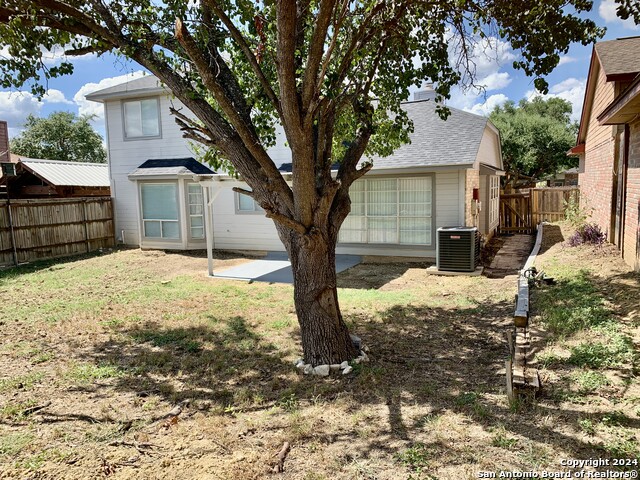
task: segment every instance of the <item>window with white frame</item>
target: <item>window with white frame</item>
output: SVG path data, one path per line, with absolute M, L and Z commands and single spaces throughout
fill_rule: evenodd
M 180 239 L 180 233 L 178 209 L 177 187 L 177 183 L 142 183 L 140 186 L 140 193 L 142 210 L 143 234 L 145 238 L 160 239 Z
M 127 139 L 151 137 L 156 137 L 160 136 L 159 98 L 152 98 L 150 99 L 145 99 L 123 102 L 124 134 Z
M 190 235 L 192 239 L 204 239 L 204 208 L 202 188 L 201 185 L 194 183 L 189 183 L 187 186 L 187 205 L 189 217 L 189 221 Z
M 236 211 L 239 213 L 259 213 L 263 215 L 264 211 L 255 200 L 247 195 L 240 193 L 236 193 Z
M 356 181 L 350 188 L 351 212 L 344 222 L 340 232 L 339 242 L 346 243 L 402 244 L 415 245 L 432 245 L 432 176 L 409 178 L 364 179 Z
M 490 176 L 489 201 L 489 225 L 493 225 L 498 222 L 499 210 L 500 181 L 498 176 Z

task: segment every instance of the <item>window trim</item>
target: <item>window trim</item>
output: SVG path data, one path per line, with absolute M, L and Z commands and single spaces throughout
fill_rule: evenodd
M 489 219 L 489 227 L 491 227 L 499 222 L 500 212 L 499 214 L 500 185 L 500 181 L 499 176 L 495 175 L 489 177 L 489 186 L 488 199 L 489 203 L 488 207 Z
M 120 105 L 122 128 L 122 132 L 123 142 L 132 141 L 147 140 L 162 139 L 161 106 L 160 97 L 155 96 L 153 97 L 144 97 L 128 99 L 124 99 L 120 101 Z M 137 136 L 133 137 L 127 136 L 125 117 L 125 103 L 139 102 L 145 100 L 152 100 L 155 99 L 157 104 L 158 120 L 158 135 L 148 136 Z
M 396 227 L 398 234 L 398 238 L 396 243 L 367 242 L 344 242 L 338 241 L 338 246 L 373 246 L 378 248 L 383 247 L 389 247 L 405 249 L 406 248 L 435 248 L 436 220 L 436 174 L 432 172 L 428 173 L 407 175 L 373 175 L 365 177 L 359 180 L 396 179 L 396 192 L 398 192 L 397 187 L 397 181 L 403 179 L 407 179 L 431 177 L 431 213 L 429 217 L 424 218 L 431 218 L 430 233 L 431 243 L 427 244 L 413 243 L 399 243 L 399 227 L 401 218 L 413 218 L 411 217 L 400 217 L 398 208 L 396 216 L 397 223 Z M 367 194 L 368 190 L 366 187 L 364 191 L 365 197 L 365 212 L 364 219 L 368 218 Z M 367 223 L 367 241 L 368 239 L 368 221 Z M 399 202 L 399 195 L 397 195 L 397 202 Z
M 198 242 L 206 240 L 206 236 L 205 215 L 207 214 L 206 207 L 204 204 L 204 195 L 202 192 L 203 188 L 201 184 L 197 182 L 185 182 L 185 215 L 187 222 L 187 236 L 189 241 Z M 190 205 L 191 207 L 189 196 L 190 195 L 189 188 L 190 185 L 195 185 L 200 187 L 201 191 L 202 202 L 202 206 L 203 210 L 201 215 L 192 215 L 190 212 Z M 202 227 L 203 233 L 202 237 L 193 237 L 192 230 L 191 217 L 202 217 L 203 222 Z
M 140 234 L 141 242 L 154 243 L 152 242 L 169 243 L 182 243 L 182 223 L 181 206 L 179 198 L 180 196 L 180 187 L 177 181 L 138 181 L 139 218 L 140 220 Z M 143 185 L 174 185 L 176 189 L 175 199 L 177 208 L 177 220 L 155 219 L 144 219 L 144 212 L 142 192 Z M 178 238 L 158 237 L 149 237 L 145 235 L 145 221 L 159 221 L 161 225 L 161 236 L 162 234 L 162 221 L 178 223 Z
M 240 215 L 264 215 L 265 213 L 264 209 L 261 208 L 255 200 L 247 195 L 244 196 L 250 198 L 253 202 L 254 210 L 241 210 L 239 205 L 240 201 L 240 195 L 244 195 L 244 194 L 238 192 L 234 192 L 234 198 L 235 214 Z

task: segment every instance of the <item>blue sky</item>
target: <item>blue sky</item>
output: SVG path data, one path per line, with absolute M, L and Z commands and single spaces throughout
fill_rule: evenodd
M 88 56 L 74 59 L 75 71 L 73 75 L 51 80 L 47 86 L 48 94 L 41 102 L 28 93 L 0 89 L 0 120 L 8 120 L 11 135 L 17 134 L 28 114 L 45 116 L 54 111 L 63 110 L 81 114 L 95 114 L 94 127 L 104 135 L 104 125 L 102 105 L 86 101 L 83 96 L 96 90 L 121 83 L 128 78 L 134 78 L 142 74 L 142 69 L 137 64 L 108 55 L 100 57 Z M 485 92 L 455 90 L 447 105 L 480 114 L 488 114 L 493 108 L 509 99 L 516 101 L 536 94 L 533 87 L 532 79 L 527 77 L 520 71 L 513 70 L 511 66 L 517 55 L 510 45 L 493 38 L 489 49 L 478 48 L 474 55 L 477 67 L 478 83 L 485 85 Z M 573 118 L 577 120 L 580 115 L 592 47 L 573 44 L 554 72 L 547 77 L 550 87 L 549 95 L 564 98 L 573 104 Z M 603 40 L 640 35 L 640 28 L 630 21 L 622 22 L 615 14 L 615 3 L 611 0 L 595 0 L 593 11 L 587 15 L 599 25 L 607 27 L 607 33 Z M 59 61 L 59 56 L 54 52 L 49 60 L 52 64 Z

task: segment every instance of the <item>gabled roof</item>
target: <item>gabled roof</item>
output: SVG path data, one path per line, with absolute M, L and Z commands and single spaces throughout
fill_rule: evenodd
M 608 82 L 618 80 L 630 80 L 640 72 L 640 37 L 630 37 L 596 43 L 593 49 L 587 79 L 578 135 L 575 147 L 568 154 L 578 154 L 583 153 L 579 146 L 586 141 L 587 129 L 592 112 L 591 111 L 598 77 L 601 67 Z M 602 112 L 596 112 L 597 116 Z
M 385 158 L 373 157 L 374 169 L 429 167 L 471 166 L 475 164 L 483 135 L 487 126 L 498 133 L 492 123 L 485 117 L 449 107 L 450 114 L 446 121 L 441 119 L 436 112 L 436 103 L 431 99 L 406 102 L 401 105 L 414 123 L 414 132 L 410 134 L 411 143 L 402 145 L 391 155 Z M 97 101 L 155 94 L 167 91 L 155 76 L 151 75 L 95 92 L 86 96 L 87 99 Z M 283 172 L 291 172 L 291 165 L 285 161 L 278 168 Z M 131 175 L 139 176 L 143 173 L 135 171 Z
M 622 76 L 632 75 L 633 76 L 640 72 L 640 36 L 632 37 L 600 42 L 595 45 L 595 51 L 599 59 L 608 81 L 612 81 Z
M 481 141 L 486 127 L 489 123 L 488 118 L 449 107 L 450 114 L 446 121 L 441 119 L 436 111 L 436 104 L 430 100 L 424 101 L 415 101 L 404 103 L 402 107 L 414 124 L 414 132 L 410 134 L 411 143 L 400 146 L 392 155 L 383 158 L 373 157 L 374 169 L 383 168 L 433 167 L 473 165 L 476 160 Z
M 632 122 L 640 113 L 640 73 L 631 84 L 604 110 L 598 115 L 597 119 L 601 124 L 606 125 L 622 124 Z
M 170 176 L 193 175 L 213 175 L 217 172 L 200 163 L 190 156 L 186 158 L 164 159 L 151 159 L 146 161 L 128 175 L 130 178 L 154 176 Z
M 166 92 L 159 79 L 153 75 L 147 75 L 140 78 L 122 83 L 117 85 L 96 91 L 85 96 L 87 100 L 102 102 L 106 100 L 131 97 L 142 96 Z
M 53 186 L 107 187 L 110 187 L 108 165 L 99 163 L 89 163 L 66 161 L 60 161 L 19 157 L 19 162 L 22 167 L 40 178 L 47 183 Z

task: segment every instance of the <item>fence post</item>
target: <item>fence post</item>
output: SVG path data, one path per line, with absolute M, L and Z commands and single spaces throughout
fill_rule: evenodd
M 14 265 L 18 268 L 18 260 L 16 242 L 13 222 L 11 204 L 10 197 L 8 194 L 7 199 L 7 208 L 8 216 L 10 231 L 10 238 L 11 242 Z
M 90 251 L 90 247 L 88 231 L 88 227 L 86 209 L 86 204 L 87 200 L 85 198 L 82 202 L 82 216 L 85 235 L 85 240 L 87 251 L 88 254 Z

